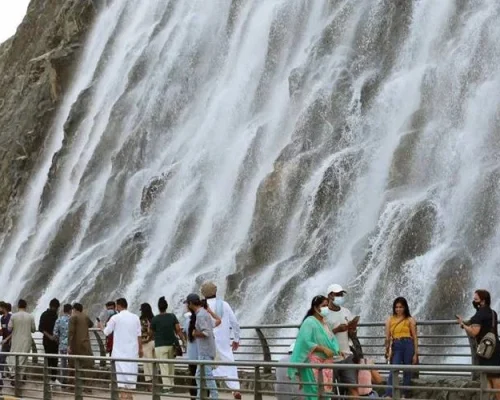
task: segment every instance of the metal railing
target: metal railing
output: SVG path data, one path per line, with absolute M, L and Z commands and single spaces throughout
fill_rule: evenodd
M 357 397 L 355 390 L 366 388 L 382 394 L 389 391 L 393 399 L 407 398 L 426 399 L 437 392 L 460 393 L 460 399 L 486 400 L 492 392 L 500 396 L 500 391 L 488 389 L 488 374 L 499 374 L 500 367 L 483 367 L 468 365 L 453 366 L 447 365 L 406 365 L 306 364 L 294 364 L 287 362 L 238 361 L 234 362 L 152 359 L 115 359 L 107 357 L 98 357 L 39 354 L 39 363 L 32 363 L 33 354 L 15 353 L 2 353 L 8 356 L 8 373 L 4 374 L 2 392 L 4 396 L 12 395 L 18 398 L 51 400 L 56 399 L 105 399 L 118 400 L 120 392 L 132 393 L 136 400 L 148 399 L 157 400 L 167 398 L 193 398 L 199 394 L 202 399 L 208 398 L 207 391 L 212 381 L 211 369 L 220 365 L 236 367 L 239 371 L 238 382 L 241 387 L 240 391 L 244 397 L 260 400 L 274 396 L 307 392 L 308 399 L 348 399 Z M 326 381 L 323 372 L 330 370 L 337 377 L 339 370 L 369 371 L 374 370 L 393 374 L 394 378 L 390 386 L 385 382 L 369 385 L 347 384 Z M 409 386 L 400 385 L 400 371 L 426 373 L 427 378 L 415 381 Z M 293 378 L 295 370 L 299 375 L 313 366 L 319 372 L 314 382 L 301 381 Z M 442 376 L 455 376 L 457 372 L 467 376 L 466 380 L 447 384 Z M 292 378 L 276 382 L 275 371 L 279 368 L 286 369 Z M 231 395 L 231 389 L 224 387 L 224 380 L 215 379 L 217 386 L 215 390 L 220 394 Z M 123 372 L 123 363 L 139 364 L 138 372 Z M 137 387 L 124 388 L 130 377 L 137 378 Z M 170 375 L 161 367 L 167 365 L 174 366 Z M 479 381 L 471 382 L 471 372 L 479 375 Z M 145 364 L 151 367 L 150 374 L 143 373 Z M 60 366 L 62 360 L 68 361 L 68 366 Z M 59 362 L 58 366 L 51 365 L 54 358 Z M 55 377 L 61 382 L 51 382 Z M 199 374 L 193 377 L 195 369 Z
M 453 361 L 453 358 L 462 359 L 460 363 L 469 362 L 472 353 L 470 341 L 454 320 L 438 320 L 434 321 L 418 321 L 419 344 L 421 360 L 429 364 L 442 363 L 445 358 Z M 287 348 L 294 342 L 299 325 L 256 325 L 242 327 L 242 332 L 246 333 L 241 340 L 241 347 L 243 351 L 239 355 L 260 355 L 264 361 L 272 361 L 287 353 Z M 385 347 L 384 322 L 359 323 L 358 332 L 358 338 L 364 350 L 365 355 L 376 359 L 380 362 L 384 361 Z
M 434 321 L 419 321 L 417 326 L 419 335 L 420 362 L 427 364 L 442 364 L 443 362 L 453 364 L 462 364 L 471 362 L 476 365 L 476 360 L 472 356 L 475 352 L 474 341 L 470 341 L 454 320 L 438 320 Z M 294 342 L 299 326 L 297 325 L 263 325 L 241 326 L 240 349 L 235 354 L 239 361 L 254 361 L 259 360 L 270 362 L 287 354 L 288 347 Z M 358 338 L 363 348 L 365 356 L 369 357 L 380 363 L 384 362 L 385 347 L 384 342 L 384 322 L 379 322 L 359 323 Z M 100 330 L 91 329 L 91 342 L 94 355 L 106 357 L 105 338 Z M 35 338 L 33 344 L 33 352 L 43 353 L 43 347 L 41 343 L 41 338 Z

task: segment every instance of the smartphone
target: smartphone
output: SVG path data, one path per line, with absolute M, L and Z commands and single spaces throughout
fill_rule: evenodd
M 98 322 L 100 322 L 100 318 L 97 317 L 96 320 Z
M 202 299 L 204 300 L 201 300 L 201 303 L 204 309 L 207 309 L 208 308 L 208 304 L 206 299 Z

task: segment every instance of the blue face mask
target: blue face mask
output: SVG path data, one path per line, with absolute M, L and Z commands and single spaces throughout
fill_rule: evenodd
M 109 317 L 113 316 L 116 312 L 115 310 L 110 309 L 106 310 L 108 312 L 106 312 L 108 317 Z
M 343 306 L 345 302 L 345 301 L 344 297 L 336 297 L 333 299 L 333 303 L 338 306 Z

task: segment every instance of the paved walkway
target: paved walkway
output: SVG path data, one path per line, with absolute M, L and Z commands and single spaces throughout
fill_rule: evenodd
M 0 398 L 0 400 L 19 400 L 38 399 L 42 399 L 41 393 L 36 393 L 25 394 L 30 397 L 22 397 L 18 398 L 13 396 L 6 395 Z M 84 400 L 95 400 L 96 398 L 107 399 L 108 393 L 102 392 L 104 393 L 97 393 L 93 394 L 93 397 L 84 397 Z M 54 395 L 53 398 L 55 400 L 70 400 L 74 399 L 74 396 L 70 396 Z M 139 395 L 134 395 L 134 400 L 151 400 L 151 395 Z M 176 397 L 162 396 L 160 399 L 165 400 L 173 399 L 171 400 L 179 400 L 180 397 Z M 244 400 L 249 400 L 253 399 L 253 395 L 243 395 L 242 398 Z M 274 400 L 276 397 L 267 396 L 263 396 L 263 400 Z M 222 399 L 232 399 L 232 396 L 222 396 L 218 398 Z M 186 397 L 182 397 L 188 399 L 189 398 L 186 393 Z M 39 397 L 31 397 L 34 395 Z
M 0 396 L 0 400 L 18 400 L 39 399 L 43 399 L 42 394 L 42 387 L 37 385 L 26 385 L 22 393 L 22 397 L 17 397 L 13 396 L 13 390 L 9 388 L 3 388 L 3 396 Z M 109 392 L 105 391 L 99 391 L 95 390 L 90 397 L 84 396 L 84 400 L 107 399 L 110 397 Z M 74 399 L 74 395 L 68 394 L 67 395 L 54 393 L 52 397 L 53 400 L 67 400 Z M 161 400 L 177 399 L 184 398 L 189 399 L 188 393 L 178 393 L 177 396 L 184 396 L 180 397 L 161 396 Z M 134 394 L 134 400 L 151 400 L 152 396 L 147 394 Z M 221 392 L 219 398 L 224 400 L 232 398 L 231 394 L 226 392 Z M 244 394 L 242 397 L 243 400 L 250 400 L 254 398 L 254 396 L 250 394 Z M 274 400 L 276 397 L 268 396 L 263 396 L 263 400 Z

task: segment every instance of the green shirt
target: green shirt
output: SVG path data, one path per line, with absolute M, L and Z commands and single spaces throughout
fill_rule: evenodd
M 177 341 L 175 326 L 179 324 L 178 320 L 174 314 L 170 313 L 155 315 L 151 323 L 151 328 L 154 334 L 155 343 L 155 347 L 169 346 L 173 346 Z

